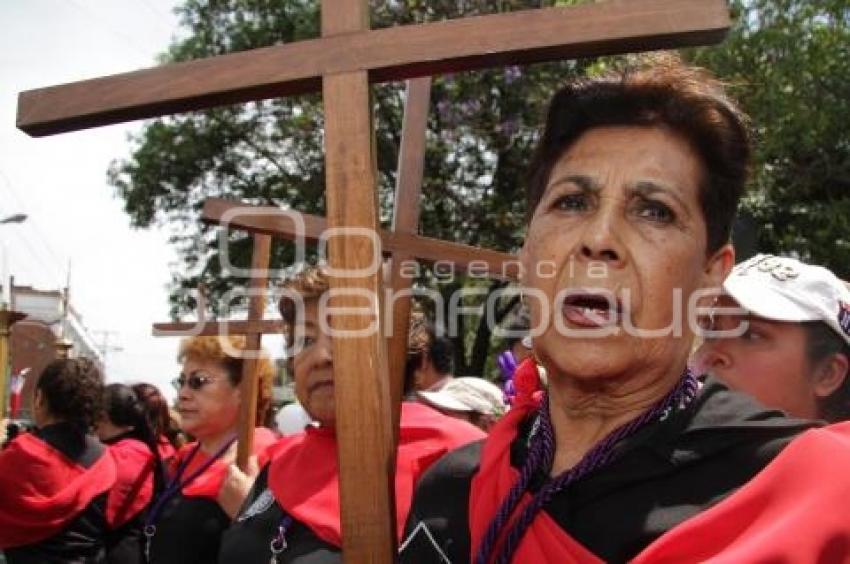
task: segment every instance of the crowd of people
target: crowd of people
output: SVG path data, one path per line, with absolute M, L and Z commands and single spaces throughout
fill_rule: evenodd
M 410 332 L 394 479 L 396 520 L 401 562 L 814 562 L 850 561 L 850 520 L 841 506 L 850 489 L 844 470 L 850 465 L 850 290 L 826 268 L 785 257 L 758 255 L 737 265 L 729 234 L 745 184 L 751 147 L 746 119 L 715 78 L 670 56 L 644 59 L 636 66 L 569 83 L 555 94 L 529 175 L 529 224 L 521 254 L 525 313 L 496 359 L 503 386 L 475 377 L 453 375 L 453 344 L 424 315 L 414 314 Z M 306 267 L 286 280 L 280 309 L 297 403 L 271 414 L 273 368 L 267 354 L 257 360 L 258 388 L 253 455 L 246 469 L 234 464 L 246 341 L 239 337 L 192 337 L 181 342 L 176 413 L 152 384 L 106 384 L 98 366 L 83 357 L 53 361 L 37 379 L 32 400 L 35 429 L 7 441 L 0 455 L 0 547 L 8 563 L 315 563 L 340 561 L 342 542 L 336 449 L 333 340 L 323 298 L 331 288 L 324 268 Z M 699 324 L 677 323 L 677 312 L 696 310 Z

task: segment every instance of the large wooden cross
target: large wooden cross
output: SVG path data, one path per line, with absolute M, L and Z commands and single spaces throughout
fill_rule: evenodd
M 721 40 L 729 24 L 726 0 L 617 0 L 569 8 L 550 8 L 369 31 L 368 0 L 322 0 L 322 38 L 24 92 L 19 98 L 18 127 L 33 135 L 45 135 L 220 105 L 322 90 L 324 103 L 328 226 L 378 230 L 374 153 L 369 83 L 495 66 L 702 44 Z M 334 339 L 334 350 L 344 555 L 349 562 L 392 562 L 395 544 L 389 479 L 393 464 L 387 362 L 380 333 L 367 337 Z M 358 270 L 368 266 L 375 252 L 365 240 L 337 237 L 329 241 L 329 263 L 333 269 Z M 359 277 L 333 277 L 332 289 L 349 288 L 380 296 L 380 273 Z M 334 320 L 334 329 L 351 330 L 365 328 L 374 320 L 371 314 L 364 313 Z M 341 298 L 336 306 L 359 307 L 358 300 Z
M 437 262 L 455 272 L 472 270 L 475 275 L 516 280 L 520 264 L 514 255 L 418 236 L 419 201 L 423 174 L 431 78 L 410 79 L 407 83 L 395 195 L 392 230 L 378 232 L 380 252 L 390 258 L 391 269 L 382 307 L 383 319 L 390 328 L 387 345 L 391 407 L 393 428 L 397 427 L 403 389 L 414 270 L 408 269 L 411 261 Z M 209 198 L 205 202 L 201 217 L 204 222 L 224 226 L 219 240 L 227 242 L 229 233 L 237 229 L 254 234 L 248 296 L 248 315 L 246 319 L 211 322 L 204 318 L 205 305 L 199 301 L 197 322 L 154 323 L 153 334 L 161 337 L 190 336 L 243 335 L 247 337 L 247 350 L 259 351 L 262 334 L 281 333 L 280 321 L 264 319 L 265 287 L 269 270 L 269 237 L 297 241 L 299 245 L 319 242 L 326 232 L 327 222 L 323 217 L 267 206 L 247 206 L 232 200 Z M 240 419 L 237 461 L 244 468 L 251 453 L 256 409 L 257 383 L 254 363 L 243 365 L 241 394 L 244 399 Z M 206 297 L 200 288 L 197 297 L 203 301 Z

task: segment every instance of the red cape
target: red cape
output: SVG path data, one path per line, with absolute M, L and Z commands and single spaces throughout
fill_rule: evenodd
M 281 507 L 295 519 L 306 525 L 323 541 L 341 548 L 340 510 L 336 437 L 332 430 L 310 427 L 304 433 L 286 437 L 275 448 L 275 455 L 269 470 L 269 486 Z M 402 404 L 395 484 L 397 533 L 400 539 L 410 507 L 415 484 L 427 468 L 445 453 L 486 436 L 484 432 L 469 423 L 446 416 L 422 404 L 406 402 Z
M 95 497 L 112 487 L 116 479 L 116 467 L 113 457 L 106 452 L 89 468 L 84 468 L 30 433 L 19 435 L 0 455 L 0 549 L 32 544 L 51 537 L 58 533 L 91 503 Z
M 850 515 L 844 506 L 850 497 L 850 421 L 805 432 L 788 446 L 764 469 L 735 493 L 718 504 L 668 531 L 638 555 L 632 562 L 638 564 L 710 562 L 736 564 L 744 562 L 842 562 L 850 559 Z M 510 465 L 510 445 L 516 435 L 518 425 L 536 405 L 529 401 L 517 406 L 493 428 L 483 449 L 480 469 L 471 482 L 470 505 L 471 557 L 473 561 L 487 526 L 520 473 Z M 580 564 L 596 564 L 602 561 L 573 538 L 545 513 L 541 511 L 529 527 L 514 556 L 514 562 Z M 527 493 L 518 506 L 522 507 L 532 499 Z
M 115 485 L 110 491 L 107 500 L 106 518 L 111 528 L 118 528 L 141 512 L 151 501 L 154 489 L 153 478 L 153 472 L 155 461 L 154 455 L 146 444 L 141 441 L 130 438 L 125 438 L 109 446 L 109 451 L 115 460 L 117 468 L 117 477 Z
M 205 497 L 216 501 L 220 489 L 227 474 L 229 463 L 219 459 L 211 464 L 205 471 L 188 485 L 182 489 L 182 495 L 188 497 Z M 263 465 L 270 459 L 269 449 L 278 439 L 271 430 L 263 427 L 256 427 L 254 437 L 253 454 L 257 456 L 259 465 Z M 170 476 L 185 458 L 191 454 L 197 444 L 193 442 L 182 447 L 172 459 L 170 471 Z M 209 455 L 199 450 L 183 473 L 183 479 L 191 475 L 205 462 L 209 459 Z

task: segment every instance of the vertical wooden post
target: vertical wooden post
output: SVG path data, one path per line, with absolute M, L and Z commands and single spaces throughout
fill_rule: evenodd
M 420 198 L 423 176 L 427 126 L 431 84 L 431 77 L 423 77 L 407 81 L 405 105 L 398 164 L 392 228 L 394 232 L 413 234 L 417 232 L 420 213 Z M 404 275 L 404 263 L 417 258 L 409 253 L 397 252 L 392 255 L 389 288 L 393 293 L 389 304 L 392 314 L 392 333 L 388 345 L 388 359 L 394 429 L 399 426 L 400 408 L 403 392 L 411 305 L 412 300 L 408 292 L 412 288 L 413 280 Z
M 381 255 L 377 248 L 378 210 L 373 154 L 370 88 L 366 70 L 328 75 L 322 80 L 325 117 L 326 184 L 328 222 L 329 228 L 354 227 L 372 231 L 377 237 L 369 239 L 362 235 L 333 236 L 328 239 L 329 266 L 348 273 L 330 276 L 331 306 L 335 308 L 369 308 L 361 312 L 331 316 L 331 326 L 337 333 L 333 341 L 337 436 L 343 545 L 345 562 L 392 563 L 395 557 L 395 524 L 391 477 L 394 466 L 388 376 L 383 332 L 379 330 L 357 336 L 343 336 L 339 332 L 360 331 L 379 323 L 380 263 L 368 274 L 358 274 L 353 271 L 369 269 Z M 322 0 L 322 36 L 338 35 L 368 29 L 368 0 Z
M 245 358 L 243 362 L 240 389 L 241 396 L 237 452 L 237 465 L 246 471 L 248 460 L 252 453 L 257 406 L 257 393 L 259 385 L 257 370 L 258 365 L 257 358 L 261 350 L 262 333 L 251 332 L 246 335 Z M 249 286 L 249 320 L 262 320 L 265 308 L 265 293 L 267 289 L 267 274 L 270 260 L 271 236 L 262 234 L 255 234 L 252 254 L 251 275 Z

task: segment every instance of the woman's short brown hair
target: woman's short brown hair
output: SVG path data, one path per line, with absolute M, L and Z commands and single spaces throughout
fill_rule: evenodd
M 200 336 L 183 339 L 178 354 L 178 362 L 183 362 L 188 359 L 217 362 L 224 366 L 232 385 L 237 386 L 241 383 L 243 366 L 245 360 L 241 353 L 246 350 L 247 342 L 245 336 L 227 335 L 219 336 Z M 257 410 L 256 425 L 262 425 L 266 420 L 266 416 L 271 406 L 273 382 L 275 369 L 267 353 L 263 350 L 257 361 L 257 370 L 259 381 L 257 400 Z
M 297 316 L 298 306 L 293 296 L 297 296 L 302 303 L 314 299 L 318 300 L 330 288 L 327 272 L 323 267 L 311 265 L 283 281 L 280 288 L 283 292 L 278 304 L 283 322 L 283 333 L 290 345 Z
M 712 253 L 728 242 L 739 201 L 744 191 L 751 152 L 747 118 L 726 94 L 723 85 L 705 70 L 683 64 L 679 57 L 671 54 L 655 54 L 632 58 L 632 64 L 598 77 L 576 80 L 558 91 L 551 101 L 544 132 L 529 170 L 528 212 L 531 217 L 544 192 L 554 165 L 567 149 L 590 129 L 608 126 L 656 126 L 667 127 L 687 140 L 702 160 L 705 176 L 699 181 L 699 199 L 707 230 L 707 253 Z

